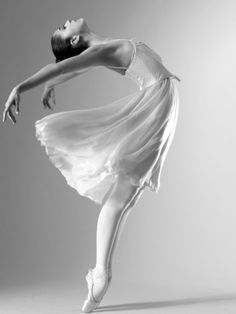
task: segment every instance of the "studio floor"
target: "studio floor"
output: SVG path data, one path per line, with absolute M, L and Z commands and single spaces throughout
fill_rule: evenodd
M 236 314 L 236 294 L 230 293 L 217 293 L 213 291 L 202 292 L 191 289 L 185 291 L 176 287 L 161 287 L 141 284 L 122 282 L 112 282 L 110 288 L 96 312 L 115 313 L 133 313 L 180 314 L 212 314 Z M 81 309 L 83 302 L 87 295 L 87 288 L 84 283 L 83 287 L 69 283 L 52 283 L 48 284 L 18 286 L 5 288 L 0 290 L 0 314 L 70 314 L 83 313 Z

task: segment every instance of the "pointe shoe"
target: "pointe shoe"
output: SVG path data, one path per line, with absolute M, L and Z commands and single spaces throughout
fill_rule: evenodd
M 112 277 L 110 272 L 99 275 L 98 279 L 97 277 L 96 280 L 97 281 L 105 281 L 105 292 L 100 296 L 99 300 L 95 299 L 93 294 L 94 278 L 93 274 L 93 270 L 90 268 L 87 272 L 86 277 L 85 277 L 87 282 L 89 293 L 88 292 L 88 297 L 85 301 L 82 308 L 82 311 L 86 313 L 90 313 L 91 312 L 98 307 L 101 301 L 107 290 L 110 283 Z

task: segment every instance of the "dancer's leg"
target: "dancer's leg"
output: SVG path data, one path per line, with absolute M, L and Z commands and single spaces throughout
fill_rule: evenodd
M 98 218 L 97 229 L 97 243 L 96 265 L 94 269 L 95 274 L 98 274 L 108 270 L 112 247 L 116 238 L 117 232 L 119 229 L 123 217 L 124 217 L 123 226 L 127 217 L 126 213 L 129 212 L 134 203 L 132 201 L 137 193 L 140 189 L 140 187 L 132 185 L 126 176 L 122 174 L 120 174 L 110 196 L 102 208 Z M 99 299 L 100 296 L 106 292 L 102 290 L 106 288 L 105 282 L 101 282 L 100 285 L 98 282 L 93 288 L 93 293 L 94 297 Z
M 130 209 L 135 205 L 141 196 L 144 190 L 144 186 L 143 186 L 138 189 L 136 195 L 135 193 L 134 198 L 131 203 L 129 207 L 123 214 L 121 217 L 120 221 L 119 226 L 115 235 L 113 244 L 111 248 L 108 265 L 108 269 L 112 272 L 112 266 L 113 262 L 114 254 L 117 248 L 118 244 L 120 240 L 121 235 L 123 232 L 126 221 L 131 211 Z

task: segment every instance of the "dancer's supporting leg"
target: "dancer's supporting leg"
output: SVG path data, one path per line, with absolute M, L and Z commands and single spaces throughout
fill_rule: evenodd
M 111 248 L 108 265 L 108 268 L 112 274 L 112 268 L 114 256 L 114 254 L 117 248 L 118 244 L 120 240 L 121 235 L 123 232 L 126 221 L 131 211 L 130 209 L 135 205 L 140 198 L 144 190 L 144 187 L 146 186 L 143 186 L 138 189 L 137 188 L 136 194 L 135 194 L 133 199 L 130 204 L 128 209 L 124 211 L 122 216 L 121 217 L 119 226 L 115 235 L 113 244 Z
M 110 260 L 113 244 L 115 244 L 116 236 L 121 234 L 119 231 L 120 226 L 124 227 L 125 222 L 132 206 L 136 203 L 133 200 L 140 190 L 140 187 L 132 185 L 126 175 L 120 174 L 114 187 L 109 197 L 106 202 L 103 206 L 99 215 L 97 226 L 97 244 L 96 265 L 93 271 L 98 274 L 103 272 L 107 272 L 109 268 L 110 264 Z M 98 298 L 106 292 L 104 290 L 106 286 L 102 281 L 99 285 L 98 281 L 93 288 L 93 294 L 95 298 L 100 299 Z

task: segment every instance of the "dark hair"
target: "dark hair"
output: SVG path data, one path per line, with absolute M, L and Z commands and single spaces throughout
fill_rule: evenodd
M 65 59 L 78 55 L 88 48 L 89 46 L 86 41 L 81 40 L 81 42 L 79 46 L 74 48 L 74 47 L 71 46 L 70 39 L 72 38 L 67 38 L 65 39 L 58 35 L 53 35 L 51 38 L 51 45 L 53 53 L 56 58 L 56 62 L 59 62 Z

